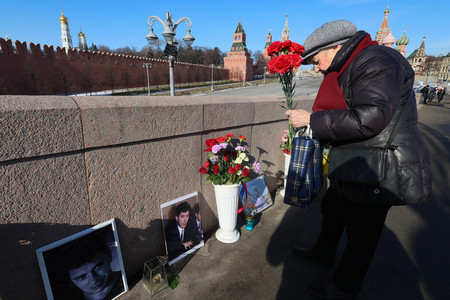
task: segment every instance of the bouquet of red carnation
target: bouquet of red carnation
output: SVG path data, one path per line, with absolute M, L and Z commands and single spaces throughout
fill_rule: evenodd
M 301 57 L 304 51 L 304 47 L 301 45 L 288 40 L 283 42 L 275 41 L 268 47 L 267 51 L 268 55 L 272 57 L 268 64 L 268 69 L 271 74 L 278 73 L 286 99 L 286 101 L 281 101 L 281 106 L 287 110 L 296 109 L 293 106 L 293 102 L 295 83 L 292 84 L 295 68 L 299 68 L 303 60 Z M 294 131 L 292 125 L 288 122 L 288 128 L 289 126 L 287 141 L 283 141 L 281 148 L 285 153 L 290 154 L 292 140 L 294 136 Z

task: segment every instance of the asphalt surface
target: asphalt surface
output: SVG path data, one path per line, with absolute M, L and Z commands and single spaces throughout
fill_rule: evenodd
M 238 242 L 231 244 L 220 243 L 213 234 L 206 239 L 205 245 L 195 253 L 166 269 L 170 277 L 179 275 L 179 284 L 175 289 L 167 288 L 151 298 L 160 300 L 173 299 L 260 299 L 316 299 L 306 293 L 305 288 L 310 282 L 330 278 L 333 268 L 295 256 L 290 249 L 297 242 L 313 245 L 320 229 L 320 197 L 315 201 L 308 210 L 285 205 L 278 191 L 272 197 L 275 203 L 260 214 L 252 232 L 245 229 L 243 216 L 239 215 L 237 224 L 242 236 Z M 446 96 L 440 104 L 435 101 L 427 105 L 419 104 L 419 127 L 429 148 L 433 175 L 433 192 L 430 200 L 424 204 L 411 206 L 393 207 L 389 212 L 381 239 L 360 294 L 356 299 L 365 300 L 439 300 L 450 299 L 450 203 L 448 194 L 450 165 L 448 151 L 450 147 L 450 96 Z M 138 275 L 136 279 L 129 279 L 130 291 L 119 299 L 151 299 Z M 345 234 L 338 249 L 338 255 L 342 254 L 345 241 Z

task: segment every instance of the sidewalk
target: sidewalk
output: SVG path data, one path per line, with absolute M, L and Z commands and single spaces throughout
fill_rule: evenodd
M 253 230 L 248 232 L 245 228 L 243 215 L 238 217 L 238 228 L 242 234 L 240 240 L 233 244 L 225 244 L 218 241 L 213 235 L 206 239 L 204 246 L 195 253 L 167 269 L 171 273 L 179 275 L 179 285 L 174 289 L 167 288 L 152 298 L 157 300 L 222 299 L 260 300 L 267 299 L 317 299 L 305 293 L 305 288 L 310 282 L 329 278 L 333 269 L 315 262 L 297 257 L 291 251 L 292 244 L 299 242 L 309 246 L 313 244 L 320 230 L 320 198 L 315 201 L 308 210 L 285 205 L 278 191 L 272 197 L 274 204 L 262 212 Z M 433 194 L 429 202 L 421 205 L 394 207 L 389 211 L 385 227 L 377 250 L 358 299 L 363 300 L 409 300 L 422 299 L 431 300 L 450 299 L 450 240 L 448 236 L 450 229 L 450 205 L 448 190 L 450 164 L 448 156 L 450 132 L 449 124 L 450 116 L 450 95 L 446 96 L 440 104 L 434 102 L 427 105 L 419 105 L 419 127 L 429 147 L 433 174 Z M 120 300 L 130 300 L 151 299 L 138 277 L 134 282 L 129 280 L 130 291 L 121 297 Z M 345 234 L 338 248 L 338 257 L 342 254 L 345 238 Z

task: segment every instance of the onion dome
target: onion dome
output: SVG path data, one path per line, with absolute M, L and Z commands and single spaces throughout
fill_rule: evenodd
M 85 34 L 82 32 L 81 32 L 77 35 L 80 37 L 85 37 Z
M 382 44 L 393 44 L 396 40 L 394 36 L 393 37 L 392 33 L 390 33 L 383 39 Z
M 66 23 L 67 25 L 68 21 L 68 20 L 64 15 L 63 11 L 62 10 L 62 14 L 60 18 L 59 18 L 61 23 Z
M 406 30 L 405 30 L 403 35 L 397 40 L 396 44 L 399 45 L 408 45 L 409 43 L 409 39 L 406 35 Z

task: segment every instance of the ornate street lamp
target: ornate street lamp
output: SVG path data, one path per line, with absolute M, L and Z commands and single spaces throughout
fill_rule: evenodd
M 177 54 L 176 42 L 174 39 L 176 33 L 176 29 L 178 25 L 182 22 L 186 23 L 188 27 L 187 33 L 183 39 L 188 46 L 191 46 L 195 39 L 191 34 L 190 28 L 192 24 L 191 20 L 186 17 L 180 18 L 177 22 L 173 23 L 170 13 L 167 10 L 166 15 L 166 22 L 162 21 L 159 17 L 155 16 L 149 17 L 148 22 L 150 27 L 150 31 L 146 38 L 149 43 L 153 44 L 159 38 L 154 34 L 152 26 L 155 20 L 159 22 L 163 25 L 164 29 L 162 34 L 167 42 L 164 52 L 169 58 L 169 66 L 170 86 L 170 90 L 171 96 L 174 96 L 174 78 L 173 74 L 174 64 Z
M 150 86 L 149 75 L 149 71 L 148 69 L 152 67 L 152 63 L 143 63 L 143 68 L 144 66 L 147 70 L 147 78 L 148 92 L 148 96 L 150 96 Z

